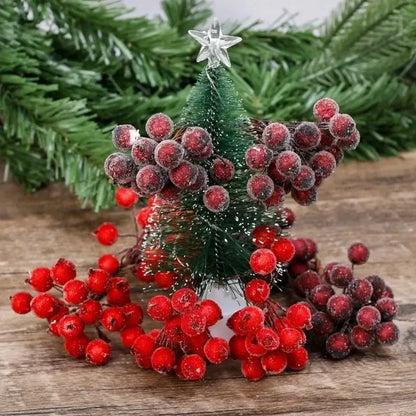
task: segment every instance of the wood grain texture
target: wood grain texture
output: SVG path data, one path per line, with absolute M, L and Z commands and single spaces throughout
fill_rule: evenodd
M 188 383 L 137 368 L 131 356 L 122 351 L 116 339 L 113 360 L 104 368 L 95 368 L 65 356 L 61 340 L 46 334 L 44 322 L 31 316 L 18 316 L 10 311 L 8 296 L 22 287 L 28 270 L 39 265 L 51 265 L 60 257 L 64 256 L 76 262 L 81 277 L 94 263 L 96 258 L 107 250 L 97 245 L 90 233 L 103 220 L 114 221 L 124 231 L 129 231 L 131 222 L 127 214 L 118 210 L 96 213 L 79 209 L 79 202 L 60 184 L 51 185 L 35 194 L 25 195 L 21 188 L 12 183 L 0 183 L 0 415 L 278 415 L 416 415 L 416 151 L 374 163 L 350 163 L 341 167 L 322 187 L 318 204 L 308 208 L 296 207 L 297 222 L 293 231 L 294 235 L 313 237 L 318 242 L 322 261 L 346 260 L 346 247 L 359 239 L 371 247 L 370 263 L 357 269 L 358 275 L 377 273 L 386 278 L 394 291 L 401 310 L 397 322 L 401 331 L 401 341 L 393 347 L 379 348 L 367 354 L 356 354 L 341 362 L 328 361 L 313 353 L 310 364 L 302 373 L 288 372 L 280 376 L 266 378 L 258 383 L 250 383 L 243 379 L 235 362 L 220 366 L 210 366 L 204 382 Z M 120 241 L 114 249 L 124 247 Z M 145 304 L 145 297 L 137 299 Z

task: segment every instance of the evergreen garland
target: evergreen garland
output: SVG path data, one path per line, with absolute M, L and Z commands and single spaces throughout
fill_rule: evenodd
M 6 169 L 30 192 L 53 180 L 63 180 L 82 200 L 91 202 L 96 210 L 111 205 L 114 190 L 103 173 L 102 164 L 111 147 L 108 133 L 117 122 L 143 125 L 149 114 L 161 111 L 178 118 L 199 67 L 192 62 L 198 47 L 188 39 L 187 29 L 204 26 L 211 13 L 205 2 L 200 0 L 167 0 L 163 2 L 164 17 L 152 19 L 125 17 L 128 10 L 106 0 L 11 0 L 3 3 L 0 12 L 0 158 L 6 162 Z M 416 3 L 412 0 L 347 0 L 323 27 L 320 35 L 315 35 L 311 29 L 294 28 L 289 20 L 267 30 L 255 26 L 232 25 L 231 33 L 243 37 L 244 41 L 231 52 L 233 67 L 230 73 L 250 117 L 279 120 L 304 119 L 315 101 L 324 96 L 331 96 L 341 104 L 343 111 L 353 113 L 361 131 L 361 144 L 353 154 L 360 159 L 376 159 L 381 155 L 393 155 L 416 146 L 416 89 L 414 82 L 416 75 Z

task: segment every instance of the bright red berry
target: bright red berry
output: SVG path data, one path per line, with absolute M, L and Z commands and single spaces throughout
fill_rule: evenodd
M 326 342 L 326 350 L 329 355 L 334 359 L 342 359 L 346 358 L 349 354 L 351 350 L 351 344 L 349 339 L 347 335 L 343 333 L 338 332 L 329 336 Z
M 256 333 L 251 333 L 246 336 L 245 345 L 248 352 L 250 356 L 255 357 L 260 357 L 266 354 L 267 350 L 258 342 L 256 335 Z
M 330 316 L 335 320 L 340 321 L 344 320 L 350 317 L 353 307 L 351 299 L 347 296 L 343 294 L 336 295 L 335 294 L 328 300 L 327 307 L 327 311 Z
M 165 337 L 172 342 L 177 343 L 181 342 L 184 340 L 185 336 L 182 330 L 181 323 L 182 325 L 182 317 L 178 316 L 174 316 L 165 323 L 163 328 Z M 205 331 L 201 331 L 200 333 L 204 332 Z M 199 335 L 197 334 L 192 334 L 195 335 Z
M 150 358 L 153 352 L 156 348 L 156 343 L 154 339 L 150 336 L 147 334 L 142 334 L 137 337 L 133 344 L 132 349 L 133 354 L 136 355 L 140 356 L 144 358 Z
M 65 338 L 73 338 L 80 337 L 84 330 L 84 322 L 76 315 L 72 314 L 68 314 L 63 316 L 59 321 L 58 326 L 58 331 L 61 337 Z
M 335 115 L 339 113 L 339 107 L 336 101 L 330 98 L 325 97 L 321 99 L 316 102 L 313 108 L 313 113 L 315 117 L 318 121 L 328 121 Z
M 32 270 L 29 278 L 28 282 L 32 287 L 35 290 L 39 292 L 46 292 L 50 290 L 53 286 L 53 281 L 50 273 L 50 269 L 43 267 L 39 267 Z
M 121 308 L 125 316 L 125 327 L 134 327 L 140 325 L 143 321 L 143 310 L 139 304 L 135 303 L 125 303 Z
M 98 258 L 98 268 L 103 270 L 110 274 L 110 275 L 114 274 L 118 271 L 119 267 L 119 263 L 118 258 L 111 254 L 105 254 Z
M 88 288 L 93 292 L 101 295 L 106 293 L 109 284 L 110 278 L 110 274 L 106 271 L 102 269 L 90 269 L 88 273 L 87 284 Z
M 115 243 L 118 237 L 118 231 L 117 227 L 113 224 L 108 222 L 103 222 L 94 232 L 98 242 L 103 245 L 111 245 Z
M 264 327 L 266 328 L 262 328 L 256 332 L 255 336 L 258 343 L 260 345 L 266 350 L 269 351 L 275 350 L 279 347 L 280 343 L 280 339 L 278 335 L 273 329 Z
M 144 334 L 144 333 L 143 329 L 139 326 L 135 327 L 131 327 L 125 328 L 122 330 L 120 332 L 121 341 L 125 347 L 129 348 L 133 348 L 132 347 L 135 341 L 138 336 Z
M 158 321 L 167 321 L 172 317 L 173 311 L 170 299 L 163 295 L 158 295 L 151 298 L 147 305 L 147 312 L 151 319 Z
M 369 305 L 360 308 L 356 315 L 356 320 L 358 325 L 367 331 L 371 331 L 375 330 L 378 325 L 381 321 L 381 313 L 376 307 Z
M 107 301 L 111 304 L 120 306 L 130 302 L 130 287 L 128 282 L 126 278 L 120 277 L 114 277 L 110 278 L 107 289 Z
M 208 361 L 215 364 L 219 364 L 224 361 L 229 357 L 230 352 L 230 348 L 228 343 L 225 339 L 216 337 L 217 338 L 211 338 L 205 343 L 204 348 L 204 354 Z
M 152 213 L 153 209 L 149 207 L 145 207 L 141 209 L 140 209 L 137 214 L 136 219 L 137 224 L 143 229 L 144 228 L 149 224 L 149 220 L 150 216 Z
M 233 315 L 230 319 L 235 315 L 235 319 L 233 327 L 234 331 L 239 335 L 245 335 L 250 333 L 254 333 L 263 327 L 264 322 L 265 318 L 264 313 L 261 309 L 255 306 L 248 306 L 243 308 Z
M 63 288 L 63 295 L 64 299 L 67 303 L 76 305 L 81 303 L 85 301 L 88 297 L 89 293 L 88 287 L 86 283 L 80 280 L 74 280 L 76 279 L 68 281 Z
M 141 281 L 146 283 L 150 283 L 154 281 L 155 276 L 149 272 L 149 268 L 146 263 L 147 262 L 139 262 L 135 267 L 134 272 L 137 278 Z
M 241 362 L 241 371 L 244 377 L 250 381 L 257 381 L 263 378 L 266 373 L 263 367 L 259 357 L 249 357 Z
M 295 303 L 288 308 L 286 313 L 286 317 L 290 324 L 292 326 L 300 329 L 305 328 L 310 329 L 311 325 L 311 317 L 312 317 L 310 308 L 303 303 Z
M 66 307 L 61 307 L 54 315 L 48 318 L 49 327 L 48 328 L 49 332 L 55 336 L 60 337 L 59 330 L 59 322 L 61 318 L 69 313 L 69 309 L 65 306 Z
M 270 375 L 276 375 L 282 373 L 286 368 L 288 363 L 287 356 L 283 351 L 272 351 L 261 357 L 261 364 L 266 373 Z
M 134 206 L 138 200 L 139 196 L 130 188 L 118 188 L 115 194 L 115 199 L 118 205 L 122 208 L 128 209 Z
M 89 324 L 94 324 L 100 320 L 102 313 L 102 307 L 99 301 L 90 299 L 84 302 L 79 308 L 78 315 L 84 323 Z
M 151 365 L 154 370 L 162 374 L 168 374 L 174 369 L 176 361 L 176 356 L 174 352 L 171 348 L 165 347 L 159 347 L 152 352 L 151 359 Z
M 42 293 L 32 298 L 30 305 L 31 309 L 36 316 L 40 318 L 48 318 L 54 315 L 58 311 L 59 307 L 59 303 L 57 297 L 53 296 L 48 293 Z
M 239 360 L 244 360 L 249 357 L 249 353 L 248 352 L 245 344 L 246 338 L 245 336 L 234 335 L 229 341 L 230 351 L 230 356 L 232 359 Z
M 189 355 L 185 355 L 182 359 L 180 365 L 180 372 L 184 378 L 184 379 L 189 380 L 199 380 L 203 378 L 205 374 L 206 370 L 206 363 L 204 359 L 200 356 L 196 354 Z
M 206 326 L 209 327 L 213 325 L 218 322 L 218 320 L 222 319 L 222 313 L 221 309 L 215 301 L 208 299 L 203 299 L 198 306 L 199 311 L 205 316 L 206 320 Z
M 155 278 L 154 280 L 158 287 L 166 289 L 171 288 L 174 284 L 176 280 L 176 275 L 174 272 L 170 271 L 160 271 L 155 274 Z
M 121 330 L 125 325 L 126 320 L 123 312 L 121 308 L 117 306 L 112 306 L 114 307 L 109 307 L 104 310 L 102 314 L 101 321 L 102 325 L 110 332 L 116 332 Z
M 303 346 L 303 338 L 302 333 L 298 329 L 294 328 L 287 327 L 282 329 L 279 333 L 280 341 L 280 347 L 283 352 L 289 353 L 294 351 Z
M 275 270 L 277 262 L 275 254 L 269 249 L 256 249 L 252 254 L 250 258 L 250 266 L 254 273 L 261 275 L 266 275 L 271 273 Z
M 271 290 L 269 284 L 265 280 L 261 279 L 253 279 L 246 285 L 245 290 L 245 295 L 248 301 L 254 303 L 260 304 L 265 302 L 269 298 Z
M 255 227 L 252 233 L 252 241 L 255 246 L 259 248 L 270 248 L 271 245 L 277 237 L 278 228 L 273 226 L 267 225 L 259 225 Z
M 286 263 L 293 259 L 295 252 L 295 248 L 293 244 L 289 239 L 285 238 L 280 238 L 271 245 L 271 249 L 275 256 L 277 261 L 281 263 Z
M 76 275 L 76 269 L 74 264 L 66 259 L 60 258 L 50 270 L 52 279 L 56 284 L 63 285 L 70 280 L 75 279 Z
M 108 343 L 100 339 L 95 339 L 90 341 L 87 346 L 85 352 L 86 357 L 86 361 L 91 364 L 98 365 L 105 365 L 109 360 L 111 356 L 111 345 Z
M 11 296 L 10 299 L 11 307 L 13 311 L 19 314 L 25 314 L 30 312 L 31 310 L 31 304 L 32 296 L 30 293 L 26 292 L 18 292 Z
M 172 306 L 175 311 L 180 313 L 184 313 L 194 308 L 198 300 L 198 297 L 194 290 L 187 288 L 183 288 L 178 290 L 172 295 L 171 302 Z
M 376 338 L 378 342 L 377 343 L 390 345 L 398 341 L 399 335 L 399 330 L 397 326 L 392 322 L 388 321 L 390 322 L 383 322 L 377 327 L 376 332 Z
M 287 368 L 294 370 L 302 370 L 306 365 L 308 361 L 308 351 L 304 348 L 302 347 L 292 352 L 287 354 Z
M 204 332 L 206 328 L 206 318 L 200 310 L 191 310 L 182 316 L 181 323 L 181 328 L 184 334 L 192 337 L 200 334 Z
M 85 334 L 81 334 L 81 336 L 73 338 L 66 338 L 65 341 L 64 347 L 66 352 L 71 356 L 75 358 L 82 358 L 85 356 L 87 345 L 89 344 L 90 340 Z

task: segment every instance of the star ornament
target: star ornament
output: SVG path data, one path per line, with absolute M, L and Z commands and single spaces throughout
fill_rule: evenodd
M 218 20 L 215 18 L 208 31 L 203 31 L 189 30 L 188 32 L 190 36 L 199 42 L 202 46 L 196 60 L 198 62 L 208 59 L 208 67 L 218 67 L 221 63 L 230 68 L 231 64 L 227 49 L 235 45 L 243 39 L 236 36 L 228 36 L 223 34 Z

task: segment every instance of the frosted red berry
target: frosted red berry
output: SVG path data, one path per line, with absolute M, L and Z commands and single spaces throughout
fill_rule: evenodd
M 351 135 L 344 138 L 338 138 L 336 142 L 337 147 L 338 147 L 345 150 L 355 150 L 358 146 L 360 142 L 360 134 L 358 130 L 355 130 Z
M 122 153 L 113 153 L 107 157 L 104 163 L 104 169 L 106 174 L 117 184 L 124 185 L 129 184 L 133 181 L 136 174 L 137 169 L 135 164 L 132 158 Z
M 168 139 L 172 135 L 174 126 L 172 121 L 168 115 L 162 113 L 158 113 L 151 116 L 148 120 L 145 127 L 147 133 L 149 137 L 157 141 Z
M 115 199 L 118 205 L 122 208 L 128 209 L 134 206 L 135 204 L 138 200 L 138 196 L 132 189 L 128 188 L 118 188 L 115 194 Z
M 281 207 L 285 199 L 285 193 L 284 188 L 275 185 L 274 188 L 272 195 L 270 197 L 263 201 L 263 203 L 267 210 L 276 210 Z
M 367 303 L 371 300 L 373 292 L 373 288 L 371 284 L 368 280 L 364 279 L 356 279 L 352 280 L 346 289 L 346 292 L 352 300 L 354 305 L 359 306 Z
M 367 277 L 366 276 L 366 280 L 370 282 L 373 288 L 372 298 L 370 298 L 374 301 L 376 301 L 380 298 L 381 298 L 386 287 L 384 279 L 383 279 L 376 275 L 372 275 Z
M 290 138 L 290 134 L 288 128 L 283 124 L 275 122 L 276 123 L 271 123 L 267 125 L 262 134 L 262 142 L 270 149 L 275 152 L 279 150 L 283 149 L 288 145 Z
M 68 260 L 61 257 L 50 270 L 53 282 L 60 285 L 64 285 L 68 281 L 76 277 L 76 269 L 74 264 Z
M 65 350 L 68 354 L 69 355 L 75 358 L 82 358 L 84 357 L 86 352 L 86 348 L 90 341 L 90 340 L 84 333 L 80 336 L 75 338 L 66 338 L 65 341 L 64 346 Z
M 301 165 L 299 172 L 292 178 L 291 183 L 293 188 L 299 191 L 306 191 L 310 189 L 314 186 L 315 180 L 315 174 L 313 170 L 308 166 L 304 165 Z
M 26 292 L 18 292 L 11 296 L 10 299 L 11 307 L 13 311 L 19 314 L 25 314 L 30 312 L 31 310 L 31 304 L 32 296 L 30 293 Z
M 273 242 L 270 248 L 276 258 L 276 261 L 282 263 L 286 263 L 290 261 L 294 258 L 295 252 L 295 248 L 291 240 L 287 238 L 282 237 Z
M 107 290 L 107 301 L 112 305 L 123 305 L 130 302 L 130 287 L 128 282 L 126 278 L 120 277 L 114 277 L 109 279 Z
M 134 142 L 137 138 L 138 134 L 135 128 L 131 125 L 126 124 L 124 125 L 119 125 L 114 128 L 112 132 L 112 140 L 114 145 L 118 150 L 127 151 L 131 149 Z
M 260 201 L 264 201 L 271 197 L 273 193 L 274 189 L 274 184 L 272 180 L 268 175 L 264 174 L 258 174 L 251 176 L 247 183 L 247 193 L 251 199 Z
M 135 327 L 139 325 L 143 322 L 143 310 L 141 306 L 139 304 L 131 302 L 132 303 L 127 303 L 122 306 L 121 307 L 122 312 L 124 313 L 125 319 L 125 327 Z
M 381 298 L 387 297 L 392 298 L 394 298 L 394 295 L 392 289 L 387 285 L 385 285 L 385 288 L 382 293 L 380 297 Z
M 300 169 L 301 165 L 301 160 L 299 156 L 293 151 L 288 150 L 280 153 L 277 157 L 275 162 L 277 171 L 281 173 L 284 177 L 289 178 L 296 176 Z
M 32 287 L 35 290 L 39 292 L 46 292 L 50 290 L 53 286 L 53 281 L 49 269 L 45 267 L 39 267 L 32 270 L 30 274 L 28 282 Z
M 266 373 L 262 365 L 262 363 L 258 357 L 249 357 L 241 362 L 241 371 L 244 377 L 250 381 L 257 381 L 263 378 Z
M 81 303 L 85 301 L 89 295 L 89 291 L 86 283 L 80 280 L 73 279 L 64 284 L 63 291 L 63 296 L 65 301 L 70 304 L 76 305 Z
M 316 187 L 313 187 L 308 190 L 304 191 L 301 191 L 296 189 L 292 189 L 291 191 L 291 195 L 294 200 L 300 205 L 304 206 L 308 206 L 317 201 L 317 191 Z
M 120 336 L 122 344 L 127 348 L 131 349 L 135 341 L 138 336 L 144 334 L 144 333 L 143 329 L 139 326 L 135 327 L 131 327 L 125 328 L 120 331 Z
M 269 249 L 258 249 L 253 252 L 250 258 L 250 266 L 253 272 L 260 275 L 266 275 L 271 273 L 275 270 L 277 262 L 275 254 Z
M 320 146 L 325 148 L 326 147 L 330 147 L 334 145 L 337 139 L 331 135 L 329 131 L 325 129 L 321 129 L 321 137 Z
M 176 275 L 174 272 L 170 271 L 160 271 L 155 274 L 155 276 L 154 281 L 159 288 L 167 289 L 173 286 L 176 281 Z
M 266 354 L 267 350 L 258 342 L 256 335 L 256 333 L 249 333 L 246 337 L 245 343 L 246 347 L 247 350 L 250 356 L 255 357 L 260 357 Z
M 310 149 L 315 147 L 319 145 L 321 137 L 321 133 L 319 129 L 315 123 L 309 122 L 301 122 L 296 128 L 294 134 L 294 141 L 296 145 L 302 149 Z
M 374 331 L 368 331 L 364 329 L 359 326 L 354 326 L 351 330 L 350 335 L 350 339 L 352 346 L 360 350 L 364 350 L 369 348 L 373 346 L 375 339 Z
M 398 307 L 396 302 L 392 298 L 388 297 L 383 297 L 379 299 L 378 299 L 375 306 L 380 311 L 382 320 L 385 321 L 389 321 L 393 319 L 396 315 Z
M 343 150 L 338 147 L 339 146 L 334 145 L 333 146 L 327 147 L 325 150 L 333 155 L 336 161 L 337 166 L 343 159 L 344 155 L 344 154 Z
M 254 303 L 261 304 L 265 302 L 269 298 L 271 290 L 269 283 L 262 279 L 254 279 L 247 283 L 245 290 L 245 295 L 248 301 Z
M 212 140 L 208 132 L 204 129 L 200 127 L 188 127 L 182 135 L 181 142 L 183 146 L 191 157 L 200 160 L 201 155 L 203 155 L 206 150 L 207 146 L 212 145 Z
M 123 312 L 121 308 L 117 306 L 113 306 L 105 309 L 102 314 L 101 319 L 101 323 L 108 331 L 112 332 L 116 332 L 121 330 L 125 325 L 126 320 Z
M 181 196 L 181 190 L 174 185 L 169 181 L 165 185 L 162 190 L 158 192 L 157 196 L 162 202 L 167 203 L 173 203 L 179 201 Z M 142 228 L 147 225 L 149 216 L 147 218 L 140 221 L 139 224 Z M 198 180 L 198 176 L 195 184 L 189 187 L 189 190 L 195 186 Z M 151 210 L 150 208 L 146 208 L 149 213 L 150 215 Z
M 336 101 L 330 98 L 325 97 L 321 99 L 316 102 L 313 108 L 313 113 L 315 117 L 318 121 L 329 121 L 333 116 L 339 112 L 339 107 Z
M 259 345 L 263 348 L 268 351 L 276 350 L 278 348 L 280 344 L 280 340 L 279 336 L 273 329 L 265 327 L 260 329 L 255 333 L 255 337 Z
M 320 283 L 319 275 L 315 272 L 311 270 L 307 270 L 295 278 L 293 286 L 295 291 L 298 296 L 302 297 L 306 297 L 309 292 L 316 286 Z
M 69 314 L 64 316 L 59 320 L 58 327 L 58 331 L 60 336 L 64 338 L 73 338 L 78 337 L 82 335 L 84 330 L 84 323 L 79 316 L 73 314 Z
M 187 288 L 183 288 L 178 290 L 172 295 L 171 302 L 172 307 L 175 311 L 180 313 L 184 313 L 194 308 L 198 300 L 198 297 L 194 290 Z
M 350 284 L 353 279 L 353 273 L 350 267 L 346 265 L 340 264 L 338 264 L 334 266 L 329 274 L 329 279 L 330 283 L 337 287 L 344 288 L 345 288 Z
M 206 169 L 199 165 L 197 165 L 198 174 L 194 183 L 190 185 L 187 189 L 190 192 L 199 192 L 206 189 L 209 180 L 208 178 L 208 174 L 206 170 Z
M 209 327 L 213 325 L 218 322 L 218 320 L 222 319 L 222 313 L 221 309 L 216 302 L 210 299 L 203 299 L 198 306 L 199 311 L 205 316 L 206 320 L 206 326 Z
M 203 201 L 204 205 L 209 211 L 217 213 L 225 211 L 228 207 L 230 203 L 230 199 L 228 191 L 223 187 L 218 185 L 214 185 L 207 188 L 208 189 L 204 192 Z
M 261 364 L 263 368 L 268 375 L 276 375 L 282 373 L 286 368 L 288 363 L 287 358 L 287 354 L 282 351 L 272 351 L 261 357 Z
M 337 138 L 345 138 L 351 136 L 354 132 L 356 128 L 355 122 L 351 116 L 347 114 L 335 114 L 331 119 L 329 123 L 329 130 L 332 135 Z
M 398 341 L 399 335 L 399 331 L 398 327 L 392 322 L 390 321 L 388 322 L 382 322 L 377 328 L 375 333 L 376 335 L 377 342 L 381 344 L 391 345 Z
M 287 354 L 287 368 L 298 371 L 304 369 L 308 361 L 308 351 L 304 348 L 302 347 L 292 352 Z
M 158 295 L 151 298 L 147 305 L 147 313 L 153 320 L 158 321 L 167 321 L 172 317 L 173 311 L 170 299 L 163 295 Z
M 194 354 L 189 354 L 191 355 L 186 355 L 182 357 L 180 364 L 180 372 L 184 379 L 187 380 L 193 381 L 202 379 L 204 377 L 206 370 L 206 363 L 204 359 L 200 355 Z
M 214 364 L 219 364 L 224 361 L 229 357 L 230 352 L 230 348 L 227 341 L 225 339 L 217 337 L 208 339 L 204 346 L 204 352 L 206 359 L 210 362 Z
M 237 334 L 241 335 L 245 334 L 254 333 L 258 331 L 263 326 L 265 318 L 263 311 L 259 308 L 255 306 L 248 306 L 241 309 L 236 316 L 236 319 L 234 323 L 234 329 Z
M 95 300 L 91 299 L 84 302 L 79 308 L 78 315 L 84 323 L 89 324 L 94 324 L 100 320 L 102 313 L 102 308 L 101 303 Z
M 311 318 L 312 316 L 310 308 L 303 303 L 295 303 L 288 308 L 286 313 L 286 317 L 290 325 L 296 328 L 300 329 L 305 328 L 310 329 L 311 325 Z
M 354 243 L 349 247 L 348 252 L 348 257 L 351 262 L 351 263 L 359 265 L 359 264 L 363 264 L 367 262 L 370 254 L 369 249 L 362 243 Z
M 227 182 L 231 181 L 233 178 L 235 173 L 235 169 L 234 165 L 230 160 L 223 158 L 217 158 L 213 161 L 211 169 L 210 174 L 213 180 L 220 183 Z
M 105 365 L 109 360 L 111 356 L 111 345 L 108 343 L 100 339 L 95 339 L 90 341 L 87 346 L 85 351 L 86 361 L 91 364 L 96 365 Z
M 192 310 L 184 314 L 181 319 L 181 329 L 183 333 L 191 337 L 202 334 L 206 328 L 206 318 L 200 310 L 196 309 L 197 310 Z
M 343 294 L 336 294 L 331 297 L 328 301 L 327 306 L 327 311 L 330 316 L 335 320 L 340 321 L 349 318 L 352 312 L 353 307 L 351 299 L 347 296 Z
M 294 328 L 287 327 L 282 329 L 279 333 L 280 341 L 280 348 L 283 352 L 288 353 L 292 352 L 303 346 L 303 338 L 302 334 L 298 329 Z
M 246 163 L 249 168 L 253 170 L 262 170 L 266 169 L 269 165 L 271 161 L 273 156 L 273 152 L 265 145 L 261 144 L 255 144 L 248 148 L 245 154 Z
M 156 141 L 149 138 L 140 138 L 135 141 L 132 147 L 131 151 L 131 155 L 133 159 L 137 166 L 142 167 L 146 165 L 155 163 L 154 154 L 155 149 L 157 145 Z
M 166 183 L 168 178 L 166 172 L 161 167 L 153 165 L 148 165 L 141 168 L 138 172 L 136 178 L 136 183 L 141 193 L 145 196 L 150 196 L 154 195 L 162 190 Z
M 185 149 L 181 144 L 176 141 L 172 140 L 165 140 L 159 143 L 155 149 L 155 160 L 158 165 L 165 169 L 172 169 L 176 167 L 180 164 L 183 159 L 185 155 Z
M 330 297 L 334 295 L 335 293 L 333 289 L 330 285 L 324 284 L 319 284 L 312 289 L 309 293 L 308 298 L 312 303 L 318 310 L 325 310 L 328 301 Z
M 117 227 L 113 224 L 108 222 L 103 222 L 94 232 L 98 242 L 103 245 L 110 245 L 114 244 L 117 240 L 118 236 L 118 231 Z
M 169 177 L 171 181 L 174 185 L 180 189 L 186 189 L 190 186 L 193 185 L 196 180 L 198 175 L 198 171 L 197 166 L 187 161 L 182 161 L 178 166 L 173 169 L 169 171 Z
M 88 273 L 87 283 L 88 289 L 97 294 L 105 294 L 107 290 L 110 279 L 110 274 L 106 271 L 102 269 L 90 269 Z
M 320 311 L 313 313 L 311 321 L 312 326 L 311 333 L 319 337 L 327 337 L 334 331 L 335 327 L 334 321 L 332 319 L 327 313 Z
M 162 374 L 168 374 L 174 369 L 176 361 L 176 356 L 173 350 L 170 348 L 162 346 L 154 350 L 151 356 L 151 365 L 154 370 Z
M 371 305 L 362 306 L 358 311 L 356 315 L 356 320 L 358 325 L 367 331 L 371 331 L 375 330 L 378 325 L 381 321 L 381 314 L 379 310 L 375 307 Z
M 99 269 L 101 269 L 105 271 L 110 274 L 114 274 L 118 271 L 119 267 L 119 262 L 116 256 L 115 256 L 111 254 L 105 254 L 101 256 L 100 256 L 97 264 Z
M 351 344 L 349 339 L 346 334 L 337 332 L 329 336 L 326 342 L 326 350 L 329 355 L 334 359 L 344 359 L 350 354 L 351 350 Z
M 31 309 L 36 316 L 40 318 L 48 318 L 54 315 L 58 311 L 59 307 L 59 303 L 57 298 L 53 296 L 48 293 L 42 293 L 32 298 L 30 305 Z
M 336 161 L 334 155 L 328 151 L 322 150 L 317 153 L 311 158 L 309 162 L 310 166 L 314 172 L 316 177 L 322 178 L 326 178 L 331 175 L 334 171 L 336 167 Z

